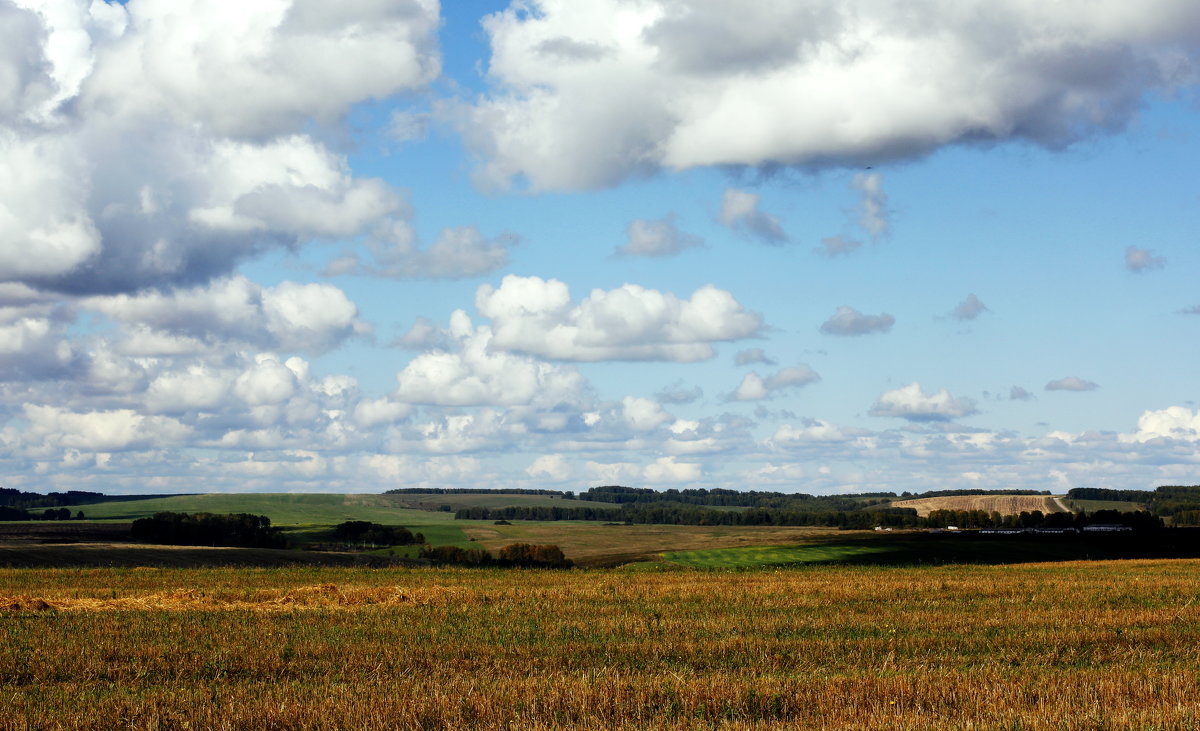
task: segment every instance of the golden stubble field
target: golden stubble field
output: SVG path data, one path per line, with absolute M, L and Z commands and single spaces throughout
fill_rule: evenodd
M 984 567 L 878 568 L 826 567 L 785 571 L 671 572 L 384 569 L 176 569 L 0 570 L 0 729 L 476 729 L 685 729 L 1192 729 L 1200 727 L 1200 561 L 1131 561 Z
M 1033 495 L 965 495 L 913 499 L 893 501 L 890 507 L 915 508 L 920 516 L 925 517 L 933 510 L 954 510 L 958 511 L 981 510 L 988 512 L 997 512 L 1003 515 L 1016 515 L 1022 512 L 1040 511 L 1044 513 L 1060 512 L 1064 510 L 1052 497 Z

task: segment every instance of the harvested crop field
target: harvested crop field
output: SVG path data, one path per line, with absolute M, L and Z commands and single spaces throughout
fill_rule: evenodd
M 0 729 L 202 728 L 213 729 L 646 729 L 996 729 L 1195 728 L 1200 725 L 1200 560 L 917 568 L 833 567 L 779 571 L 563 571 L 391 569 L 170 569 L 0 570 L 0 692 L 6 700 Z
M 1044 513 L 1065 512 L 1052 497 L 1033 495 L 1026 496 L 1014 495 L 967 495 L 959 496 L 936 497 L 893 501 L 890 507 L 915 508 L 920 516 L 925 517 L 933 510 L 954 510 L 958 511 L 979 510 L 990 512 L 997 512 L 1003 515 L 1014 515 L 1024 512 L 1040 511 Z

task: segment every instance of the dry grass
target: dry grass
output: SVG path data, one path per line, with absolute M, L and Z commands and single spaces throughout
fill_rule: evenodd
M 920 516 L 924 517 L 934 510 L 982 510 L 988 512 L 998 512 L 1002 515 L 1014 515 L 1023 512 L 1040 511 L 1044 513 L 1063 512 L 1051 497 L 1033 495 L 1029 496 L 997 495 L 967 495 L 959 496 L 935 497 L 895 501 L 891 502 L 891 507 L 915 508 Z
M 482 546 L 494 552 L 503 546 L 514 542 L 549 543 L 559 545 L 568 557 L 583 566 L 613 566 L 634 561 L 654 559 L 664 551 L 707 549 L 806 543 L 814 539 L 837 534 L 845 536 L 846 532 L 831 528 L 745 526 L 609 525 L 561 521 L 538 523 L 518 522 L 508 526 L 489 525 L 464 527 L 464 532 Z
M 836 568 L 728 573 L 675 572 L 298 569 L 0 570 L 0 691 L 5 703 L 0 729 L 552 729 L 1180 729 L 1200 728 L 1200 561 L 1140 561 L 986 567 Z

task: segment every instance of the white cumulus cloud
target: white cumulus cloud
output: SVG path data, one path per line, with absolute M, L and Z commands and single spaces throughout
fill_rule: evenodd
M 709 285 L 694 292 L 688 300 L 672 294 L 628 284 L 613 290 L 594 290 L 578 303 L 572 301 L 567 285 L 557 280 L 508 275 L 498 288 L 483 284 L 476 293 L 476 309 L 491 322 L 493 348 L 517 351 L 553 359 L 579 361 L 624 360 L 659 360 L 683 362 L 706 360 L 714 355 L 713 343 L 752 337 L 762 329 L 762 317 L 744 309 L 730 293 Z
M 674 215 L 669 215 L 661 219 L 634 219 L 628 226 L 626 243 L 617 249 L 617 253 L 633 256 L 668 256 L 677 254 L 687 249 L 703 245 L 703 240 L 699 237 L 685 232 L 676 227 Z
M 915 422 L 936 421 L 946 421 L 972 415 L 978 412 L 973 399 L 952 397 L 946 389 L 930 394 L 924 392 L 919 382 L 914 382 L 909 385 L 885 392 L 878 399 L 870 411 L 872 416 L 896 417 Z
M 730 188 L 723 195 L 719 219 L 723 225 L 769 244 L 778 244 L 786 242 L 789 237 L 778 218 L 760 209 L 760 195 Z

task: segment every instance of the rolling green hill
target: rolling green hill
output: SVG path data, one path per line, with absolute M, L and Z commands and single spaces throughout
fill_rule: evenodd
M 367 520 L 386 524 L 411 525 L 427 525 L 453 523 L 452 514 L 405 508 L 392 496 L 367 494 L 242 494 L 208 493 L 116 502 L 103 502 L 78 506 L 90 519 L 109 520 L 131 520 L 152 515 L 158 511 L 229 513 L 248 513 L 268 516 L 274 525 L 331 525 L 350 520 Z

